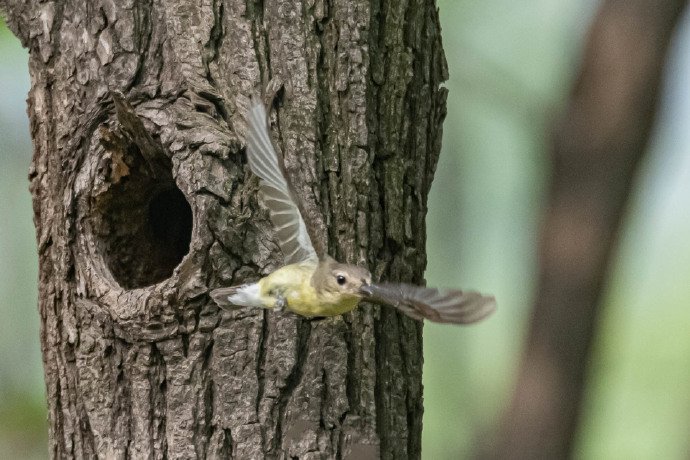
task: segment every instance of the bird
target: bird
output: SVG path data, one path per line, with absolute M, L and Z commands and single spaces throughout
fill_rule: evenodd
M 246 116 L 248 130 L 246 138 L 246 153 L 250 169 L 259 179 L 260 198 L 268 211 L 278 245 L 283 253 L 285 265 L 257 281 L 235 286 L 215 288 L 209 294 L 218 306 L 226 310 L 248 307 L 290 312 L 306 318 L 321 319 L 345 314 L 353 310 L 363 301 L 392 307 L 417 321 L 427 320 L 436 323 L 471 324 L 486 318 L 497 308 L 495 298 L 472 291 L 442 289 L 391 282 L 374 283 L 369 269 L 363 267 L 339 262 L 327 254 L 318 254 L 312 242 L 313 238 L 305 221 L 302 205 L 287 175 L 283 158 L 275 147 L 271 138 L 269 120 L 264 103 L 258 97 L 252 96 Z

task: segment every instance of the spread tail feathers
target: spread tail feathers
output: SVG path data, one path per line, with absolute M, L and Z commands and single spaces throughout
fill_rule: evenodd
M 260 287 L 258 283 L 252 283 L 243 285 L 224 288 L 219 288 L 211 291 L 210 295 L 219 307 L 226 309 L 231 309 L 234 307 L 258 307 L 262 306 L 260 291 Z

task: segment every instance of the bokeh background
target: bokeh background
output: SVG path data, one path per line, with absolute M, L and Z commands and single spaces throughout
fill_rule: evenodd
M 425 403 L 423 451 L 424 459 L 460 459 L 469 457 L 477 442 L 490 433 L 508 402 L 521 355 L 535 288 L 537 236 L 549 171 L 548 154 L 550 129 L 564 103 L 578 64 L 583 40 L 596 6 L 596 1 L 538 0 L 534 2 L 439 0 L 444 43 L 450 69 L 448 115 L 444 128 L 443 151 L 429 202 L 427 279 L 430 284 L 470 287 L 497 294 L 500 311 L 483 324 L 467 328 L 425 325 Z M 667 70 L 661 109 L 643 169 L 637 178 L 609 281 L 589 378 L 583 422 L 577 438 L 577 459 L 682 459 L 690 454 L 690 192 L 690 19 L 686 17 L 677 32 Z M 37 261 L 27 176 L 31 153 L 25 102 L 29 84 L 26 53 L 0 20 L 0 458 L 46 458 L 46 419 L 36 304 Z

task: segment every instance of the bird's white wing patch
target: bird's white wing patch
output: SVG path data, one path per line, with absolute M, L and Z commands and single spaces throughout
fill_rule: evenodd
M 283 252 L 286 265 L 311 259 L 317 260 L 317 256 L 310 238 L 303 218 L 299 210 L 294 192 L 285 176 L 282 160 L 275 149 L 271 140 L 268 125 L 268 120 L 264 106 L 258 99 L 252 99 L 251 106 L 247 117 L 249 129 L 247 137 L 247 154 L 250 167 L 253 173 L 259 177 L 263 202 L 267 206 L 272 223 L 274 227 L 277 242 Z
M 264 307 L 261 294 L 259 283 L 250 283 L 245 285 L 214 289 L 210 294 L 218 306 L 224 309 L 229 310 L 239 307 Z

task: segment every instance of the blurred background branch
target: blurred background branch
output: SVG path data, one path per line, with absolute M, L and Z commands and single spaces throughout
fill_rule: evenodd
M 494 446 L 488 448 L 488 458 L 571 458 L 573 447 L 603 292 L 614 247 L 633 181 L 647 146 L 657 106 L 662 73 L 673 31 L 686 4 L 684 0 L 610 0 L 603 3 L 593 23 L 585 48 L 581 71 L 576 81 L 563 120 L 555 127 L 551 161 L 552 167 L 548 204 L 542 228 L 539 248 L 540 262 L 538 292 L 532 316 L 527 345 L 511 404 L 504 417 Z

